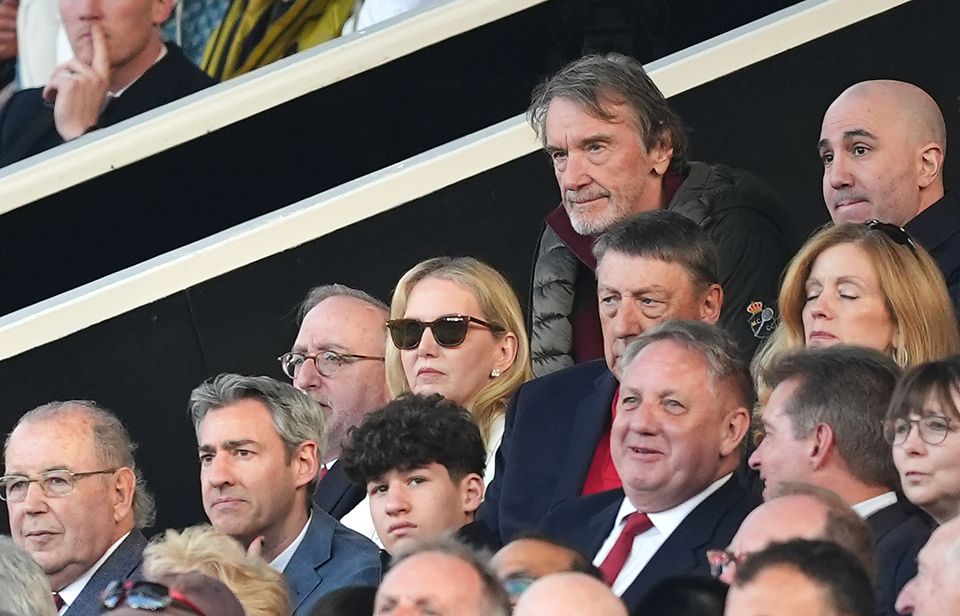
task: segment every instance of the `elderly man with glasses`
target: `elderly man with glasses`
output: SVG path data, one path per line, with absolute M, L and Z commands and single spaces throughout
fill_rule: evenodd
M 99 594 L 112 579 L 131 577 L 138 570 L 146 539 L 139 529 L 152 524 L 154 515 L 153 500 L 146 490 L 133 456 L 135 447 L 122 423 L 110 412 L 90 401 L 49 402 L 26 413 L 8 437 L 5 447 L 5 474 L 0 480 L 0 494 L 7 503 L 12 537 L 40 566 L 47 575 L 59 613 L 74 616 L 99 614 Z

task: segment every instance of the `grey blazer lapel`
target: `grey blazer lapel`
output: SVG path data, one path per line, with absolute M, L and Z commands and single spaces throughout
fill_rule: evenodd
M 140 530 L 134 529 L 92 576 L 76 599 L 64 613 L 64 616 L 96 616 L 100 614 L 100 596 L 103 590 L 110 581 L 117 579 L 126 579 L 139 576 L 143 550 L 147 543 L 147 539 Z
M 333 528 L 319 523 L 317 513 L 315 512 L 302 542 L 295 552 L 283 572 L 291 592 L 291 605 L 293 613 L 299 609 L 303 602 L 322 581 L 322 577 L 317 570 L 330 559 L 332 550 Z

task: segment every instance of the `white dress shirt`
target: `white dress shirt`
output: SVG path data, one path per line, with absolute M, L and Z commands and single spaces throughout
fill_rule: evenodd
M 898 498 L 895 492 L 890 491 L 851 506 L 854 510 L 861 518 L 865 519 L 878 511 L 898 502 Z
M 74 581 L 58 591 L 64 604 L 58 613 L 63 614 L 76 600 L 87 584 L 95 573 L 114 552 L 123 541 L 131 534 L 128 532 L 110 546 L 97 562 Z
M 651 528 L 635 537 L 628 558 L 611 588 L 615 595 L 620 596 L 626 591 L 643 569 L 669 537 L 697 506 L 731 479 L 732 474 L 727 474 L 693 497 L 668 510 L 647 514 L 652 524 Z M 592 561 L 598 568 L 612 549 L 625 525 L 625 517 L 639 510 L 625 497 L 616 516 L 616 523 Z
M 282 573 L 288 564 L 296 550 L 302 542 L 312 519 L 312 511 L 307 521 L 301 531 L 291 544 L 273 559 L 268 565 L 276 571 Z

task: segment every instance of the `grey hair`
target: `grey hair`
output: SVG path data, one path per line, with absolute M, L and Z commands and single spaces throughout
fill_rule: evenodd
M 829 425 L 834 433 L 837 449 L 854 477 L 865 483 L 896 490 L 900 487 L 899 474 L 894 464 L 890 446 L 883 436 L 883 421 L 901 371 L 891 357 L 872 349 L 843 345 L 822 349 L 803 349 L 777 357 L 760 378 L 772 389 L 787 381 L 797 382 L 797 386 L 783 410 L 791 421 L 794 438 L 805 438 L 819 424 Z
M 706 361 L 711 379 L 711 388 L 722 381 L 731 380 L 738 398 L 737 403 L 747 408 L 751 408 L 754 400 L 754 390 L 748 367 L 740 357 L 739 350 L 736 343 L 728 333 L 718 326 L 699 321 L 674 320 L 663 323 L 645 332 L 628 344 L 620 360 L 621 375 L 626 373 L 630 365 L 643 349 L 655 343 L 663 341 L 671 342 L 700 355 Z
M 633 257 L 644 257 L 678 264 L 688 272 L 694 282 L 703 287 L 719 283 L 719 261 L 716 247 L 705 231 L 692 220 L 681 214 L 667 210 L 653 210 L 628 218 L 616 224 L 599 236 L 593 244 L 593 255 L 599 263 L 609 250 Z
M 394 568 L 400 563 L 415 555 L 425 553 L 440 553 L 461 560 L 473 569 L 480 578 L 485 605 L 480 613 L 484 616 L 509 616 L 512 611 L 509 597 L 501 582 L 489 565 L 490 554 L 485 551 L 479 551 L 449 536 L 442 536 L 435 539 L 418 543 L 408 549 L 400 551 L 391 561 L 390 568 Z
M 87 400 L 69 400 L 67 401 L 52 401 L 34 408 L 26 413 L 18 420 L 16 427 L 29 422 L 42 422 L 74 414 L 85 417 L 90 423 L 95 454 L 100 464 L 113 468 L 128 468 L 133 472 L 135 479 L 133 502 L 134 525 L 138 528 L 145 528 L 153 525 L 156 517 L 156 502 L 149 490 L 141 469 L 137 466 L 134 454 L 138 446 L 132 439 L 125 426 L 113 412 L 93 401 Z M 5 454 L 13 432 L 11 431 L 4 444 Z
M 669 169 L 680 173 L 686 166 L 687 143 L 680 117 L 670 108 L 662 93 L 637 59 L 618 53 L 610 53 L 605 55 L 591 54 L 573 61 L 565 66 L 556 74 L 542 82 L 533 90 L 527 116 L 529 122 L 537 133 L 542 143 L 546 147 L 545 122 L 550 103 L 558 97 L 575 103 L 593 117 L 606 121 L 614 119 L 609 106 L 624 104 L 631 110 L 637 131 L 647 150 L 660 146 L 674 149 Z
M 347 297 L 359 300 L 387 314 L 389 313 L 389 307 L 382 301 L 363 291 L 338 283 L 333 283 L 312 288 L 298 308 L 298 322 L 302 322 L 307 313 L 326 299 L 337 297 Z
M 227 373 L 223 373 L 201 384 L 192 391 L 189 400 L 189 409 L 194 428 L 198 435 L 200 423 L 209 412 L 246 400 L 257 400 L 269 410 L 275 428 L 285 446 L 288 464 L 299 446 L 308 441 L 316 443 L 318 460 L 323 458 L 324 420 L 322 408 L 317 402 L 291 385 L 266 376 L 245 376 Z
M 57 612 L 51 598 L 50 581 L 36 562 L 8 536 L 0 536 L 0 609 L 0 613 L 7 613 L 19 616 L 55 616 Z

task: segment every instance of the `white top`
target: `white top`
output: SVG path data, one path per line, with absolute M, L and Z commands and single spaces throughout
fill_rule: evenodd
M 343 525 L 359 533 L 372 540 L 379 548 L 384 549 L 383 545 L 377 534 L 370 509 L 370 497 L 368 493 L 361 502 L 340 520 Z M 495 475 L 495 456 L 502 440 L 505 426 L 505 415 L 501 414 L 491 425 L 490 438 L 487 444 L 487 450 L 486 469 L 484 475 L 484 481 L 485 487 L 489 485 Z
M 732 474 L 727 474 L 693 497 L 670 509 L 654 513 L 647 513 L 653 525 L 650 529 L 636 536 L 625 564 L 612 586 L 613 592 L 618 596 L 622 595 L 669 537 L 697 506 L 731 479 Z M 612 549 L 625 525 L 625 517 L 639 510 L 625 497 L 616 516 L 616 523 L 594 558 L 593 563 L 599 566 Z
M 312 519 L 312 511 L 304 526 L 298 535 L 291 544 L 273 559 L 268 565 L 276 571 L 282 573 L 289 563 L 296 550 L 302 542 Z
M 79 595 L 95 573 L 114 552 L 123 541 L 130 535 L 129 531 L 110 546 L 96 563 L 79 577 L 59 591 L 60 596 L 64 603 L 63 607 L 59 610 L 58 614 L 64 614 L 69 607 L 75 602 Z
M 342 31 L 343 35 L 362 30 L 406 12 L 412 11 L 425 4 L 426 0 L 358 0 L 354 12 L 346 22 Z
M 865 519 L 878 511 L 896 503 L 898 498 L 895 492 L 890 491 L 851 506 L 854 510 L 861 518 Z

